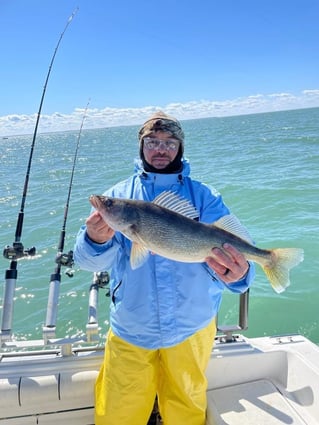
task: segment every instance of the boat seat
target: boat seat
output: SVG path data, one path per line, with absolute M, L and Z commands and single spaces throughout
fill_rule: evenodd
M 207 416 L 207 425 L 236 425 L 240 424 L 251 425 L 276 425 L 280 424 L 299 425 L 305 425 L 304 421 L 285 397 L 281 394 L 273 383 L 265 379 L 239 384 L 211 390 L 207 392 L 208 403 Z

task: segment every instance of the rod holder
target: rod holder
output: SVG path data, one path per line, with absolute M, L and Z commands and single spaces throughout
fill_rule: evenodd
M 90 287 L 89 294 L 88 319 L 86 327 L 86 331 L 87 339 L 90 342 L 94 340 L 98 339 L 98 312 L 97 314 L 98 306 L 98 298 L 99 288 L 104 288 L 109 282 L 109 274 L 106 272 L 95 272 L 93 275 L 93 281 Z
M 1 343 L 4 341 L 11 341 L 11 334 L 13 318 L 14 298 L 15 289 L 16 285 L 17 277 L 16 261 L 11 265 L 11 269 L 6 270 L 5 279 L 4 293 L 3 304 L 2 316 L 1 327 L 0 339 Z
M 56 326 L 58 309 L 59 295 L 60 289 L 61 277 L 60 273 L 55 273 L 51 275 L 48 300 L 46 319 L 45 324 L 43 327 L 43 338 L 46 344 L 49 339 L 55 338 Z
M 243 331 L 248 329 L 248 317 L 249 295 L 249 288 L 247 291 L 239 296 L 239 311 L 238 324 L 232 325 L 219 325 L 217 316 L 217 330 L 225 335 L 220 338 L 226 342 L 231 342 L 235 340 L 233 334 L 234 332 Z

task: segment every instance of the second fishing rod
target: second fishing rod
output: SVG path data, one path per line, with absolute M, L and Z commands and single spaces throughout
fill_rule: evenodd
M 90 101 L 88 101 L 83 115 L 81 124 L 77 139 L 71 174 L 66 202 L 64 212 L 63 222 L 60 235 L 58 250 L 55 261 L 56 265 L 54 272 L 51 276 L 50 282 L 46 318 L 45 324 L 43 327 L 43 338 L 46 345 L 49 341 L 49 339 L 55 338 L 57 317 L 61 278 L 61 269 L 63 265 L 69 268 L 65 273 L 70 277 L 72 277 L 73 273 L 71 269 L 73 265 L 73 251 L 69 251 L 68 253 L 64 253 L 64 248 L 66 233 L 66 225 L 68 216 L 71 194 L 75 170 L 81 136 L 84 122 Z

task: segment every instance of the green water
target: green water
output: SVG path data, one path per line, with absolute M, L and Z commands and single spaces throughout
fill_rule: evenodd
M 248 228 L 258 246 L 267 248 L 283 246 L 304 247 L 306 260 L 291 272 L 291 286 L 282 294 L 278 295 L 272 289 L 258 265 L 256 281 L 250 291 L 248 336 L 269 335 L 299 332 L 319 343 L 318 313 L 319 295 L 318 287 L 319 169 L 319 108 L 234 117 L 184 121 L 186 140 L 185 154 L 190 159 L 193 176 L 217 188 L 222 193 L 226 203 Z M 25 247 L 36 246 L 38 254 L 34 259 L 19 261 L 14 310 L 13 331 L 18 338 L 40 338 L 45 317 L 50 277 L 56 267 L 54 262 L 62 226 L 78 132 L 64 132 L 39 135 L 36 141 L 25 208 L 22 241 Z M 98 193 L 131 174 L 133 169 L 133 158 L 138 155 L 137 126 L 82 131 L 66 229 L 65 251 L 72 249 L 77 231 L 90 211 L 88 198 L 91 193 Z M 18 136 L 0 140 L 1 176 L 0 191 L 0 246 L 12 246 L 31 144 L 32 136 Z M 88 291 L 92 278 L 92 274 L 75 268 L 74 278 L 62 276 L 57 327 L 57 336 L 78 335 L 85 331 L 88 306 Z M 237 321 L 238 297 L 226 292 L 219 320 L 229 324 Z M 100 332 L 103 336 L 107 328 L 109 299 L 102 290 L 99 299 L 99 316 Z M 0 262 L 4 282 L 5 271 L 10 265 L 9 261 L 1 257 Z M 0 304 L 3 304 L 3 287 L 0 291 Z

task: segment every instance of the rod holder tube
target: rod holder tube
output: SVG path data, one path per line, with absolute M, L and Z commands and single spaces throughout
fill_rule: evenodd
M 46 327 L 55 328 L 56 326 L 58 307 L 60 287 L 61 277 L 60 273 L 56 273 L 51 275 L 51 279 L 49 288 L 49 292 L 47 308 L 46 321 Z
M 88 342 L 91 342 L 98 339 L 98 319 L 97 315 L 98 305 L 99 280 L 99 274 L 94 272 L 93 277 L 93 282 L 90 287 L 89 293 L 88 314 L 88 321 L 86 327 L 86 334 Z
M 246 292 L 240 295 L 239 308 L 239 325 L 241 330 L 247 330 L 248 328 L 248 318 L 249 298 L 249 288 Z
M 89 295 L 89 299 L 88 318 L 88 324 L 97 323 L 97 314 L 98 294 L 98 285 L 94 283 L 90 286 Z
M 6 269 L 5 281 L 4 294 L 3 305 L 1 330 L 1 334 L 4 332 L 11 335 L 12 324 L 13 318 L 14 296 L 17 278 L 17 269 Z

